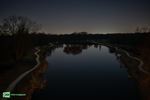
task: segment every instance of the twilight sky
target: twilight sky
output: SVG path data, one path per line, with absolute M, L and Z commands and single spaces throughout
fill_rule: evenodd
M 1 20 L 6 17 L 12 15 L 19 15 L 28 17 L 38 23 L 42 24 L 42 31 L 50 33 L 54 33 L 61 34 L 76 32 L 84 31 L 92 33 L 101 33 L 130 32 L 134 32 L 137 26 L 150 26 L 150 0 L 0 0 L 0 20 Z

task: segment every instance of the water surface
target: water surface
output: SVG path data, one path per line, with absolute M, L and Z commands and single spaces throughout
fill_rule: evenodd
M 45 74 L 45 78 L 47 81 L 47 86 L 41 91 L 34 93 L 32 100 L 41 99 L 45 98 L 49 99 L 53 97 L 66 96 L 66 97 L 71 96 L 75 97 L 76 96 L 86 96 L 84 97 L 92 96 L 100 98 L 105 98 L 105 100 L 113 100 L 117 99 L 122 100 L 137 100 L 139 99 L 135 82 L 131 79 L 128 78 L 128 74 L 126 69 L 122 66 L 116 56 L 115 52 L 113 53 L 111 52 L 111 48 L 109 48 L 105 46 L 100 46 L 74 45 L 65 45 L 62 47 L 58 48 L 53 51 L 51 55 L 47 57 L 47 59 L 49 66 L 47 71 Z

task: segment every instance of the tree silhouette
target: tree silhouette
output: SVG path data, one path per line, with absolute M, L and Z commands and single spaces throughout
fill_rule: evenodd
M 149 33 L 150 32 L 150 28 L 148 27 L 137 27 L 136 29 L 136 33 Z
M 33 43 L 32 45 L 32 40 L 29 34 L 30 33 L 38 31 L 40 27 L 39 26 L 36 22 L 33 21 L 26 17 L 20 16 L 10 16 L 2 20 L 2 22 L 0 26 L 0 34 L 7 35 L 13 35 L 12 39 L 13 37 L 12 49 L 15 60 L 18 61 L 22 59 L 27 53 L 30 49 L 31 50 Z
M 2 27 L 0 24 L 0 34 L 2 34 L 2 29 L 1 31 Z
M 136 33 L 140 33 L 140 28 L 138 26 L 136 29 Z
M 38 24 L 36 24 L 33 20 L 32 22 L 29 18 L 21 16 L 10 16 L 8 17 L 4 19 L 3 19 L 2 23 L 0 27 L 0 32 L 3 33 L 11 35 L 16 34 L 30 33 L 33 32 L 38 31 L 39 27 L 40 28 Z

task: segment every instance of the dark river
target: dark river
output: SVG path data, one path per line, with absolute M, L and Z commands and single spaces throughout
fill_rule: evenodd
M 100 99 L 105 100 L 139 100 L 136 84 L 129 76 L 126 68 L 120 62 L 116 55 L 116 53 L 111 51 L 111 49 L 105 46 L 101 46 L 97 45 L 98 46 L 90 45 L 92 46 L 76 45 L 63 45 L 63 47 L 57 48 L 50 54 L 52 55 L 47 56 L 48 65 L 48 69 L 45 74 L 45 76 L 44 76 L 47 81 L 47 86 L 43 89 L 33 94 L 32 100 L 49 100 L 54 97 L 64 96 L 67 97 L 71 97 L 82 96 L 86 97 L 93 96 Z

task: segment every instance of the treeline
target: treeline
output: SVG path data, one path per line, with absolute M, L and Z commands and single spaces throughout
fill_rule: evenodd
M 16 34 L 9 36 L 11 35 L 1 35 L 0 38 L 0 45 L 1 47 L 0 52 L 1 58 L 0 56 L 0 61 L 4 63 L 5 64 L 13 62 L 20 62 L 20 61 L 26 54 L 27 53 L 31 51 L 34 47 L 39 46 L 46 45 L 50 43 L 57 44 L 57 45 L 64 44 L 94 44 L 95 42 L 108 43 L 120 46 L 127 47 L 131 50 L 132 49 L 136 47 L 138 47 L 138 45 L 143 43 L 144 39 L 148 41 L 144 42 L 145 45 L 149 45 L 150 41 L 150 33 L 135 33 L 109 34 L 89 34 L 85 32 L 81 32 L 79 33 L 67 34 L 59 35 L 38 33 L 24 34 Z
M 114 34 L 89 34 L 85 32 L 80 32 L 82 33 L 65 34 L 61 35 L 46 34 L 40 33 L 39 34 L 35 33 L 29 35 L 31 39 L 33 44 L 35 45 L 33 46 L 43 45 L 47 44 L 51 42 L 52 43 L 65 44 L 63 43 L 68 44 L 81 44 L 94 43 L 91 41 L 98 42 L 104 42 L 116 44 L 133 45 L 139 44 L 139 43 L 145 39 L 145 38 L 150 37 L 150 33 L 130 33 Z
M 29 39 L 32 45 L 32 46 L 36 46 L 43 45 L 50 43 L 64 44 L 74 44 L 92 43 L 92 41 L 97 42 L 104 42 L 116 44 L 133 45 L 139 44 L 139 43 L 145 39 L 145 38 L 150 37 L 150 33 L 127 33 L 105 34 L 89 34 L 85 32 L 80 32 L 82 33 L 62 34 L 64 35 L 50 34 L 38 33 L 24 34 L 26 35 L 22 36 L 22 40 L 24 38 L 26 40 L 28 36 L 28 41 L 29 43 Z M 11 35 L 13 36 L 5 35 L 1 35 L 0 38 L 0 43 L 3 45 L 10 45 L 14 43 L 17 35 Z M 28 42 L 27 41 L 23 41 L 26 42 Z

